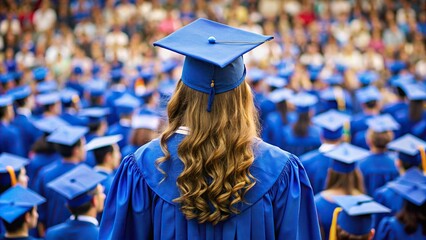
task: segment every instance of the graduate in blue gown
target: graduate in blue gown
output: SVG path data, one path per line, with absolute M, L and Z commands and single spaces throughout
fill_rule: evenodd
M 129 94 L 125 94 L 115 101 L 115 106 L 120 116 L 120 120 L 116 123 L 109 127 L 107 135 L 114 135 L 118 134 L 122 135 L 122 139 L 119 141 L 118 145 L 121 149 L 128 145 L 131 129 L 132 117 L 134 112 L 141 104 L 140 100 L 136 98 Z
M 102 212 L 104 205 L 105 195 L 103 192 L 103 187 L 99 184 L 105 180 L 105 176 L 96 172 L 85 164 L 82 164 L 61 176 L 48 184 L 49 188 L 61 195 L 67 199 L 66 204 L 71 214 L 70 218 L 64 222 L 47 229 L 45 240 L 52 240 L 60 239 L 67 240 L 75 240 L 98 239 L 99 233 L 98 222 L 96 218 L 97 213 Z
M 37 209 L 37 205 L 44 203 L 46 199 L 36 193 L 21 186 L 17 185 L 4 192 L 0 197 L 0 218 L 5 227 L 6 233 L 1 235 L 0 240 L 7 240 L 16 239 L 23 240 L 35 240 L 35 238 L 29 236 L 29 230 L 36 227 L 38 218 Z
M 318 112 L 323 112 L 327 111 L 331 109 L 335 109 L 351 115 L 353 106 L 352 102 L 352 98 L 348 91 L 340 86 L 343 82 L 343 77 L 338 77 L 334 80 L 331 80 L 328 78 L 329 87 L 328 87 L 320 92 L 320 98 L 321 100 L 319 105 L 317 106 Z
M 377 232 L 376 240 L 389 240 L 398 239 L 411 240 L 426 239 L 426 227 L 424 218 L 426 214 L 426 176 L 420 175 L 418 181 L 414 182 L 394 181 L 389 187 L 404 199 L 404 203 L 402 209 L 398 212 L 396 216 L 384 218 L 380 223 Z
M 331 158 L 332 162 L 327 175 L 325 190 L 315 195 L 315 201 L 317 208 L 319 220 L 322 232 L 323 239 L 328 239 L 331 225 L 332 225 L 333 212 L 337 205 L 333 198 L 336 196 L 347 195 L 358 195 L 364 193 L 364 187 L 361 175 L 355 163 L 369 155 L 368 151 L 362 149 L 347 143 L 342 143 L 337 147 L 325 153 L 325 157 Z
M 32 160 L 26 168 L 28 176 L 30 180 L 29 188 L 34 189 L 36 183 L 41 169 L 42 168 L 54 162 L 62 160 L 61 155 L 57 152 L 53 143 L 47 141 L 47 137 L 53 132 L 60 127 L 64 126 L 68 126 L 68 123 L 62 120 L 60 117 L 50 117 L 42 118 L 33 122 L 35 127 L 40 131 L 43 132 L 43 136 L 38 139 L 33 146 L 32 150 L 33 154 L 30 159 Z
M 416 182 L 423 174 L 420 170 L 421 158 L 421 154 L 417 146 L 426 146 L 426 142 L 411 135 L 407 134 L 395 140 L 388 144 L 388 149 L 398 151 L 398 158 L 395 163 L 401 173 L 401 176 L 393 181 L 389 182 L 381 188 L 377 189 L 374 195 L 375 200 L 391 209 L 391 214 L 377 214 L 375 223 L 377 227 L 383 217 L 394 215 L 402 209 L 403 205 L 403 198 L 390 187 L 394 182 L 404 181 L 402 182 Z
M 70 89 L 63 89 L 61 92 L 62 112 L 60 116 L 63 120 L 74 126 L 86 126 L 87 124 L 87 119 L 79 116 L 77 114 L 80 109 L 82 104 L 80 100 L 80 98 L 77 91 Z
M 354 115 L 351 121 L 350 128 L 352 139 L 355 139 L 357 134 L 364 131 L 368 129 L 367 120 L 380 114 L 380 105 L 381 95 L 379 91 L 376 87 L 372 86 L 368 86 L 357 91 L 356 96 L 357 101 L 361 104 L 362 112 L 358 113 L 359 114 Z M 352 144 L 359 146 L 353 140 Z
M 272 91 L 268 96 L 268 100 L 269 99 L 276 104 L 276 110 L 268 114 L 264 123 L 263 122 L 262 138 L 264 141 L 273 145 L 278 146 L 282 143 L 283 139 L 283 133 L 282 128 L 287 125 L 294 123 L 296 121 L 296 117 L 293 113 L 288 110 L 287 101 L 289 99 L 293 96 L 293 91 L 289 89 L 283 88 Z
M 137 115 L 133 117 L 132 122 L 132 131 L 130 134 L 128 145 L 121 149 L 122 156 L 126 156 L 130 154 L 135 152 L 138 148 L 149 142 L 158 136 L 160 124 L 161 124 L 161 120 L 159 116 L 151 114 L 140 114 L 142 115 Z
M 154 44 L 187 54 L 182 74 L 175 93 L 169 103 L 168 110 L 170 124 L 161 137 L 141 147 L 133 154 L 128 155 L 121 163 L 107 199 L 100 230 L 100 239 L 320 239 L 319 231 L 312 191 L 306 174 L 297 157 L 262 141 L 256 136 L 255 111 L 250 88 L 244 80 L 245 70 L 241 54 L 272 38 L 243 31 L 205 19 L 199 19 Z M 225 41 L 229 38 L 235 41 L 248 41 L 254 44 L 219 44 L 220 40 Z M 225 175 L 234 176 L 241 180 L 225 177 Z M 195 52 L 205 53 L 197 56 Z
M 405 113 L 404 112 L 408 109 L 408 105 L 405 92 L 403 91 L 400 84 L 398 83 L 399 84 L 394 84 L 390 85 L 393 87 L 395 93 L 396 99 L 396 101 L 383 106 L 382 110 L 382 113 L 387 114 L 385 113 L 392 115 L 392 117 L 397 118 L 398 118 Z
M 392 141 L 394 136 L 393 131 L 398 130 L 400 125 L 388 114 L 370 118 L 367 122 L 369 129 L 367 133 L 367 143 L 370 149 L 371 155 L 359 162 L 359 168 L 363 176 L 365 186 L 366 194 L 373 196 L 375 190 L 383 186 L 388 182 L 393 180 L 399 176 L 399 173 L 395 165 L 395 159 L 387 150 L 387 144 Z
M 426 99 L 426 87 L 420 83 L 413 83 L 411 84 L 402 84 L 401 87 L 406 94 L 409 101 L 409 105 L 407 109 L 399 116 L 396 119 L 401 126 L 400 134 L 402 135 L 408 133 L 413 134 L 413 129 L 420 125 L 426 125 L 426 112 L 424 109 L 424 102 Z
M 47 117 L 58 116 L 60 115 L 62 111 L 61 100 L 61 96 L 59 92 L 49 92 L 51 93 L 46 93 L 37 95 L 36 98 L 36 102 L 39 108 L 38 111 L 39 113 L 38 118 Z
M 41 132 L 36 129 L 31 121 L 32 121 L 32 110 L 34 106 L 34 97 L 31 90 L 29 86 L 21 86 L 13 89 L 7 93 L 13 96 L 16 107 L 16 114 L 12 124 L 18 128 L 20 137 L 22 138 L 23 146 L 23 154 L 27 157 L 30 151 L 32 146 L 41 135 Z
M 375 229 L 373 223 L 374 215 L 380 213 L 387 213 L 391 210 L 376 202 L 369 196 L 361 194 L 363 195 L 351 196 L 348 195 L 344 196 L 338 196 L 332 197 L 339 207 L 334 210 L 332 224 L 330 231 L 330 240 L 345 239 L 354 239 L 371 240 L 375 235 Z
M 15 116 L 13 108 L 13 98 L 8 95 L 0 96 L 0 153 L 4 153 L 4 152 L 13 154 L 21 156 L 25 156 L 22 140 L 18 130 L 15 126 L 11 124 Z
M 106 92 L 105 97 L 105 104 L 110 110 L 112 114 L 108 115 L 107 119 L 108 125 L 112 125 L 117 122 L 119 121 L 119 116 L 115 108 L 114 102 L 119 98 L 126 93 L 126 86 L 124 82 L 124 75 L 121 70 L 113 70 L 110 75 L 111 79 L 111 84 L 109 90 Z
M 297 120 L 294 124 L 282 127 L 283 135 L 283 139 L 278 147 L 291 152 L 298 156 L 317 148 L 321 145 L 320 134 L 320 128 L 316 126 L 311 123 L 311 118 L 314 113 L 314 107 L 317 102 L 317 98 L 313 95 L 306 93 L 298 93 L 289 101 L 296 106 L 296 111 L 298 115 Z
M 71 75 L 65 84 L 65 87 L 68 88 L 72 89 L 78 92 L 80 98 L 83 98 L 84 92 L 84 87 L 82 83 L 83 79 L 83 69 L 79 66 L 75 66 L 72 71 Z
M 302 155 L 300 159 L 307 173 L 315 195 L 324 189 L 328 170 L 331 166 L 332 160 L 324 155 L 327 152 L 333 149 L 343 141 L 343 128 L 345 124 L 349 123 L 350 117 L 347 115 L 334 110 L 331 110 L 316 116 L 312 119 L 314 123 L 322 128 L 321 137 L 322 145 L 318 148 Z
M 40 206 L 38 211 L 40 216 L 39 221 L 39 235 L 43 237 L 47 228 L 65 221 L 70 215 L 65 205 L 66 199 L 47 187 L 48 183 L 65 173 L 73 169 L 77 166 L 84 160 L 86 153 L 84 146 L 85 142 L 84 136 L 88 130 L 83 127 L 62 126 L 48 136 L 47 141 L 51 142 L 56 144 L 57 151 L 61 154 L 62 158 L 61 161 L 57 161 L 42 168 L 39 173 L 39 175 L 33 189 L 48 200 L 48 201 Z
M 84 100 L 83 107 L 88 107 L 92 108 L 97 107 L 105 107 L 105 99 L 104 95 L 107 90 L 107 83 L 104 81 L 96 80 L 92 80 L 85 84 L 85 89 L 86 95 Z

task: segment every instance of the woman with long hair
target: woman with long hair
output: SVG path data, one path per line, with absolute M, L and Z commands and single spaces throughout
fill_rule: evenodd
M 384 218 L 379 225 L 377 237 L 378 240 L 385 239 L 426 239 L 426 201 L 424 188 L 426 190 L 426 177 L 423 175 L 417 175 L 417 178 L 410 181 L 396 181 L 389 187 L 404 198 L 404 207 L 398 212 L 396 216 Z
M 320 239 L 311 186 L 303 167 L 295 156 L 264 142 L 258 138 L 258 123 L 251 90 L 244 80 L 245 72 L 242 54 L 270 39 L 269 37 L 250 33 L 204 19 L 199 19 L 154 44 L 186 55 L 181 79 L 168 105 L 168 126 L 159 138 L 147 143 L 122 161 L 107 199 L 100 231 L 100 239 L 283 239 Z
M 364 193 L 364 185 L 361 173 L 356 166 L 356 161 L 360 160 L 368 156 L 368 151 L 346 143 L 342 143 L 337 147 L 325 153 L 325 157 L 331 158 L 332 162 L 328 172 L 325 189 L 316 195 L 315 196 L 315 202 L 317 207 L 319 220 L 323 236 L 323 239 L 328 239 L 334 210 L 338 206 L 333 199 L 335 196 L 348 195 L 358 195 Z

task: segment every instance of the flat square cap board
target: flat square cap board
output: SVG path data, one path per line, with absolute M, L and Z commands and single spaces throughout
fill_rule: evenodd
M 47 200 L 32 190 L 23 187 L 19 185 L 9 188 L 9 189 L 3 193 L 0 197 L 0 218 L 4 220 L 9 223 L 11 223 L 24 214 L 32 209 L 33 207 L 43 203 Z
M 375 132 L 379 132 L 394 131 L 399 129 L 400 127 L 399 123 L 389 114 L 385 114 L 383 115 L 375 116 L 375 117 L 367 119 L 366 122 L 369 128 L 373 130 Z
M 115 144 L 121 140 L 122 140 L 123 136 L 121 134 L 117 134 L 117 135 L 106 136 L 100 137 L 95 138 L 92 140 L 85 146 L 87 151 L 89 151 L 97 149 Z
M 332 169 L 340 173 L 348 173 L 354 171 L 356 166 L 355 162 L 365 158 L 371 154 L 368 151 L 356 146 L 352 145 L 348 143 L 343 143 L 338 146 L 332 150 L 326 153 L 325 156 L 333 159 L 332 165 Z
M 51 134 L 47 137 L 47 141 L 50 142 L 68 146 L 72 146 L 88 132 L 88 128 L 86 127 L 74 126 L 62 126 L 57 129 Z

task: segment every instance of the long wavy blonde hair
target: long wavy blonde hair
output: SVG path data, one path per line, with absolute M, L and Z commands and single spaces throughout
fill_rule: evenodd
M 180 204 L 182 213 L 189 219 L 197 219 L 201 223 L 210 222 L 215 224 L 226 219 L 232 214 L 239 214 L 235 205 L 244 201 L 244 196 L 255 184 L 255 179 L 250 173 L 249 169 L 254 160 L 253 145 L 253 139 L 258 136 L 258 117 L 253 102 L 251 90 L 247 83 L 243 82 L 240 86 L 230 91 L 215 95 L 211 113 L 206 111 L 208 99 L 208 95 L 191 89 L 179 81 L 174 95 L 170 101 L 168 107 L 169 125 L 161 136 L 161 147 L 165 156 L 156 160 L 157 168 L 167 177 L 166 173 L 161 169 L 161 164 L 171 158 L 166 145 L 167 141 L 181 125 L 190 128 L 190 134 L 186 136 L 178 146 L 178 155 L 184 166 L 183 170 L 176 180 L 181 196 L 173 200 Z

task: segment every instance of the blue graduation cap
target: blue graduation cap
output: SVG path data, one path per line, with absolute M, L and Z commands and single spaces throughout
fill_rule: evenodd
M 154 43 L 154 46 L 159 46 L 186 56 L 181 77 L 183 83 L 194 90 L 209 94 L 209 99 L 207 111 L 210 111 L 215 94 L 226 92 L 238 87 L 244 80 L 246 74 L 246 70 L 243 61 L 242 55 L 265 42 L 274 38 L 270 36 L 265 36 L 245 31 L 205 19 L 200 18 L 162 39 Z
M 406 162 L 412 165 L 417 165 L 417 166 L 422 162 L 421 157 L 420 148 L 423 148 L 423 152 L 426 147 L 426 142 L 410 134 L 407 134 L 403 136 L 389 143 L 388 142 L 387 148 L 398 152 L 398 157 L 401 161 Z
M 46 77 L 48 73 L 48 69 L 44 67 L 39 67 L 35 69 L 34 69 L 32 73 L 33 73 L 34 79 L 37 81 L 43 81 Z
M 117 134 L 117 135 L 106 136 L 100 137 L 95 138 L 85 145 L 86 150 L 89 151 L 112 145 L 117 143 L 123 139 L 123 137 L 121 134 Z
M 88 91 L 90 95 L 94 97 L 98 97 L 104 95 L 105 92 L 107 88 L 107 83 L 103 81 L 97 80 L 92 80 L 86 84 L 86 91 Z
M 260 81 L 264 79 L 266 76 L 266 72 L 258 68 L 250 68 L 248 71 L 247 76 L 248 80 L 255 83 Z
M 0 185 L 5 186 L 15 185 L 17 182 L 17 175 L 22 167 L 26 166 L 29 162 L 29 160 L 13 154 L 7 153 L 3 153 L 1 154 L 0 155 Z
M 406 66 L 407 66 L 405 62 L 398 60 L 394 60 L 396 61 L 392 61 L 386 64 L 388 69 L 394 74 L 395 74 L 402 70 L 406 68 Z
M 333 222 L 339 226 L 345 231 L 350 234 L 359 236 L 368 234 L 374 226 L 372 216 L 372 214 L 385 213 L 389 213 L 390 209 L 376 202 L 369 196 L 363 194 L 352 196 L 353 195 L 337 196 L 332 197 L 334 200 L 341 208 L 336 209 L 339 213 L 337 219 L 333 219 Z M 336 234 L 335 232 L 330 231 L 330 236 Z M 336 231 L 335 227 L 332 225 L 333 231 Z
M 36 103 L 39 105 L 50 105 L 60 101 L 60 99 L 61 97 L 59 92 L 54 92 L 50 93 L 40 94 L 36 96 Z
M 342 75 L 340 74 L 334 74 L 326 78 L 324 78 L 324 82 L 325 82 L 330 85 L 338 85 L 343 83 L 344 79 Z
M 405 83 L 400 85 L 401 88 L 405 93 L 406 94 L 408 99 L 411 100 L 426 100 L 426 90 L 425 86 L 419 83 L 415 83 L 405 84 Z
M 138 115 L 133 117 L 132 122 L 132 128 L 135 129 L 147 129 L 155 131 L 158 130 L 160 124 L 160 120 L 161 120 L 159 116 L 150 114 L 145 114 L 141 115 Z
M 93 108 L 88 108 L 82 109 L 79 113 L 80 116 L 83 117 L 88 117 L 89 121 L 89 123 L 96 123 L 100 122 L 105 119 L 105 118 L 110 112 L 108 108 L 96 107 L 91 107 Z
M 123 114 L 131 114 L 134 110 L 140 106 L 141 102 L 140 100 L 133 96 L 127 93 L 121 96 L 121 97 L 114 101 L 114 103 L 117 108 L 117 110 L 120 115 Z
M 343 64 L 336 63 L 335 65 L 335 69 L 340 73 L 344 73 L 348 68 L 349 67 Z
M 370 85 L 372 83 L 376 82 L 379 78 L 380 77 L 378 73 L 374 71 L 370 70 L 366 70 L 368 71 L 364 71 L 357 74 L 358 80 L 364 85 Z
M 30 87 L 27 85 L 23 85 L 25 86 L 19 86 L 12 89 L 7 92 L 8 95 L 12 96 L 14 100 L 18 100 L 23 99 L 31 95 L 32 92 Z
M 98 173 L 88 166 L 84 164 L 81 164 L 70 171 L 64 174 L 52 181 L 47 184 L 47 187 L 52 189 L 60 194 L 66 198 L 68 206 L 73 207 L 78 207 L 92 200 L 94 196 L 90 192 L 95 189 L 97 185 L 101 182 L 106 179 L 105 175 Z
M 296 106 L 296 111 L 301 113 L 309 111 L 318 101 L 317 97 L 314 95 L 304 92 L 299 92 L 290 99 L 290 102 L 294 105 Z
M 36 87 L 37 92 L 41 94 L 52 92 L 58 90 L 58 83 L 57 85 L 56 81 L 45 81 L 38 83 Z
M 398 130 L 400 127 L 399 123 L 395 121 L 393 117 L 389 114 L 385 114 L 383 115 L 375 116 L 366 120 L 367 126 L 375 132 L 379 132 L 394 131 Z
M 415 77 L 413 74 L 409 73 L 406 73 L 402 74 L 396 75 L 390 78 L 389 81 L 390 85 L 394 87 L 400 87 L 405 84 L 415 83 L 416 82 Z
M 93 76 L 94 74 L 94 76 L 98 74 L 101 70 L 101 66 L 98 64 L 93 64 L 93 66 L 91 72 Z
M 13 73 L 13 78 L 16 80 L 21 79 L 23 75 L 23 72 L 21 71 L 17 71 Z
M 29 189 L 27 189 L 21 186 L 17 185 L 9 189 L 3 193 L 0 197 L 0 218 L 7 222 L 7 223 L 11 223 L 29 211 L 34 207 L 43 203 L 47 200 L 35 192 Z
M 72 71 L 73 73 L 74 74 L 79 75 L 83 74 L 83 69 L 79 66 L 75 66 Z
M 333 109 L 321 114 L 320 114 L 316 116 L 312 119 L 313 123 L 321 127 L 323 132 L 322 131 L 323 136 L 325 139 L 334 140 L 338 139 L 342 136 L 343 132 L 343 128 L 344 124 L 350 121 L 350 116 L 339 112 Z
M 318 77 L 322 70 L 324 66 L 322 65 L 310 65 L 312 64 L 306 66 L 306 67 L 311 81 L 315 81 Z
M 335 171 L 341 173 L 348 173 L 354 171 L 356 165 L 356 161 L 363 159 L 370 155 L 368 151 L 356 146 L 352 145 L 348 143 L 342 143 L 337 147 L 330 151 L 326 153 L 325 152 L 325 156 L 333 159 L 332 168 Z
M 57 129 L 51 134 L 47 137 L 47 141 L 50 142 L 63 145 L 70 146 L 74 145 L 75 143 L 83 137 L 88 132 L 88 128 L 84 127 L 76 126 L 62 126 Z
M 67 126 L 69 125 L 67 122 L 56 116 L 50 116 L 52 117 L 47 117 L 39 119 L 35 121 L 33 121 L 34 126 L 40 130 L 45 133 L 51 133 L 55 131 L 57 129 L 63 126 Z
M 268 99 L 275 103 L 278 103 L 288 99 L 292 98 L 294 94 L 292 90 L 285 88 L 281 88 L 283 89 L 277 89 L 273 91 L 268 95 Z
M 12 104 L 13 102 L 13 97 L 9 95 L 0 95 L 0 107 L 5 107 Z
M 119 82 L 124 76 L 124 75 L 121 69 L 115 69 L 110 72 L 110 75 L 112 82 Z
M 287 80 L 283 78 L 274 76 L 268 76 L 265 80 L 266 83 L 271 87 L 278 88 L 282 88 L 287 85 Z
M 410 202 L 418 206 L 422 206 L 426 201 L 426 177 L 422 174 L 418 174 L 416 179 L 412 179 L 409 181 L 403 180 L 395 181 L 388 183 L 388 187 L 393 190 L 400 195 L 405 199 Z
M 14 79 L 12 74 L 8 73 L 3 73 L 5 74 L 0 74 L 0 82 L 4 84 L 9 82 L 13 80 Z
M 170 59 L 171 60 L 167 60 L 163 62 L 162 63 L 162 72 L 164 73 L 168 73 L 175 69 L 178 65 L 178 62 L 176 60 Z
M 363 104 L 372 101 L 380 101 L 381 97 L 381 94 L 377 88 L 373 86 L 367 86 L 356 91 L 356 97 L 359 102 Z
M 60 96 L 61 94 L 61 99 L 62 103 L 67 104 L 71 103 L 72 102 L 79 102 L 80 99 L 79 94 L 76 90 L 70 88 L 66 88 L 62 90 L 61 89 Z

